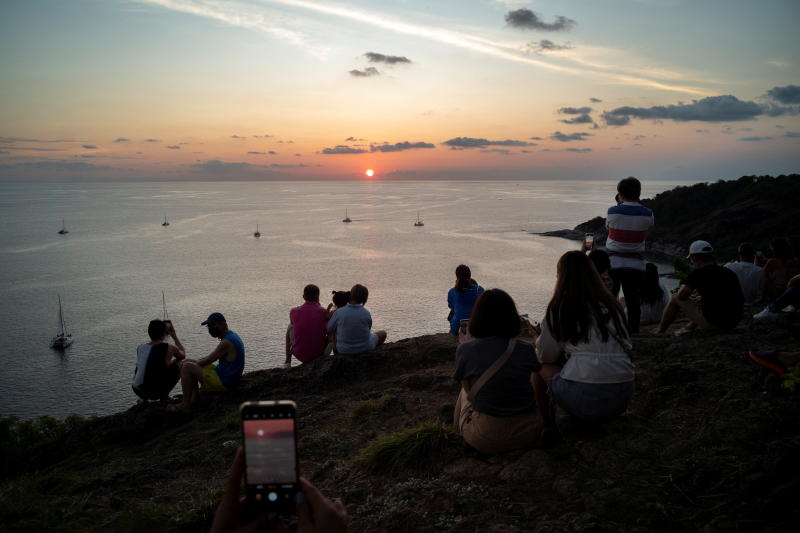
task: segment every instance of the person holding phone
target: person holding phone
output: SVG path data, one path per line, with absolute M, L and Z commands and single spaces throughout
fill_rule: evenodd
M 150 342 L 137 346 L 137 360 L 132 383 L 132 389 L 142 402 L 150 400 L 159 400 L 165 404 L 170 401 L 169 393 L 178 382 L 180 375 L 179 363 L 186 358 L 184 347 L 177 336 L 171 322 L 156 319 L 151 321 L 147 328 Z M 165 338 L 169 335 L 174 341 L 175 345 L 165 342 Z
M 454 412 L 454 423 L 456 430 L 470 446 L 485 454 L 501 453 L 540 444 L 543 436 L 547 399 L 535 390 L 534 379 L 541 366 L 536 358 L 532 345 L 517 338 L 521 331 L 521 321 L 514 302 L 510 295 L 499 289 L 490 289 L 479 296 L 469 320 L 469 333 L 474 339 L 460 344 L 456 352 L 456 367 L 453 378 L 461 385 Z

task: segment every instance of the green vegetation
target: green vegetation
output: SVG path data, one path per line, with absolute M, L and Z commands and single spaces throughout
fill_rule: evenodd
M 444 452 L 455 440 L 455 435 L 451 429 L 440 424 L 429 422 L 423 422 L 417 426 L 375 439 L 368 444 L 353 460 L 353 465 L 365 471 L 375 474 L 395 474 L 404 470 L 426 468 L 439 461 Z
M 45 416 L 31 420 L 21 420 L 16 417 L 0 417 L 0 472 L 4 476 L 21 468 L 20 459 L 34 450 L 43 446 L 54 442 L 75 428 L 86 422 L 87 418 L 72 414 L 62 421 L 49 416 Z
M 400 410 L 402 406 L 395 395 L 384 393 L 378 397 L 365 400 L 355 403 L 351 410 L 351 420 L 355 422 L 360 423 L 367 421 L 382 413 Z

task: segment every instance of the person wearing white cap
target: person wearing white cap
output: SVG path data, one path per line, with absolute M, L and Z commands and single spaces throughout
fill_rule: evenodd
M 690 320 L 686 329 L 679 330 L 678 335 L 692 330 L 697 327 L 706 328 L 712 327 L 724 330 L 734 329 L 741 318 L 743 311 L 743 295 L 736 273 L 715 263 L 712 244 L 702 240 L 696 240 L 690 245 L 688 257 L 695 268 L 693 272 L 683 280 L 678 292 L 673 295 L 662 316 L 658 333 L 665 333 L 677 316 L 679 308 Z M 691 298 L 695 292 L 699 294 L 699 300 Z

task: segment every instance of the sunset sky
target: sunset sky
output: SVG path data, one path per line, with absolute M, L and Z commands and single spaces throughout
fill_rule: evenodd
M 800 39 L 797 35 L 800 7 L 798 0 L 558 0 L 536 1 L 498 0 L 237 0 L 4 0 L 0 5 L 0 179 L 366 179 L 365 170 L 375 169 L 374 179 L 455 178 L 611 179 L 632 174 L 647 179 L 714 179 L 800 171 Z

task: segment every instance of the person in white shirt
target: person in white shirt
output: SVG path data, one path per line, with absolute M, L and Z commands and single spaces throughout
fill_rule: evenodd
M 752 244 L 748 243 L 741 243 L 738 249 L 738 261 L 725 264 L 724 266 L 735 273 L 739 281 L 743 293 L 745 306 L 751 306 L 761 301 L 763 297 L 765 278 L 764 269 L 755 264 L 755 250 Z
M 626 410 L 634 392 L 634 377 L 633 364 L 624 349 L 631 346 L 624 313 L 620 304 L 606 288 L 588 257 L 580 251 L 571 251 L 563 255 L 558 262 L 556 287 L 542 323 L 542 330 L 536 341 L 536 354 L 542 365 L 541 376 L 546 380 L 556 402 L 571 415 L 584 421 L 601 422 L 620 415 Z

